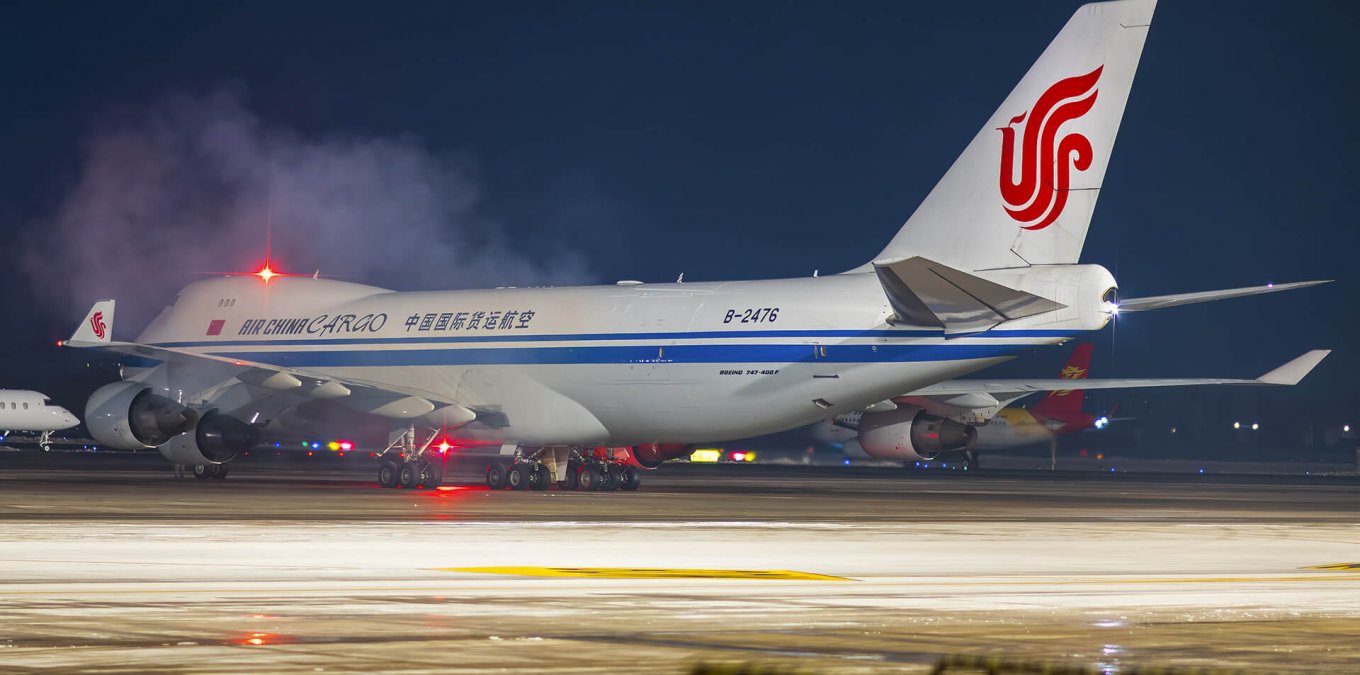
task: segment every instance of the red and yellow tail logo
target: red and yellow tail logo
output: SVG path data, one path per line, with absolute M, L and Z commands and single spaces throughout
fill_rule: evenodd
M 102 312 L 95 312 L 90 318 L 90 326 L 95 335 L 101 340 L 105 338 L 107 327 L 104 321 Z
M 1069 365 L 1060 370 L 1059 379 L 1084 379 L 1088 369 L 1073 365 Z M 1052 396 L 1067 396 L 1073 392 L 1070 390 L 1059 390 L 1052 392 Z
M 1057 135 L 1062 124 L 1086 115 L 1095 103 L 1098 91 L 1095 87 L 1103 69 L 1102 65 L 1088 74 L 1060 80 L 1042 94 L 1031 110 L 1012 118 L 1006 127 L 1000 128 L 1003 141 L 999 185 L 1006 212 L 1026 230 L 1039 230 L 1051 225 L 1061 214 L 1066 204 L 1070 170 L 1085 171 L 1094 157 L 1091 142 L 1081 133 L 1071 133 L 1058 140 Z M 1024 124 L 1020 161 L 1020 178 L 1015 178 L 1015 145 L 1017 124 Z

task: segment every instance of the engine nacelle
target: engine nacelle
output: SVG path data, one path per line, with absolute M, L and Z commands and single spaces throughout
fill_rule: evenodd
M 682 444 L 659 444 L 653 443 L 634 446 L 629 454 L 630 463 L 644 469 L 656 469 L 666 461 L 689 455 L 689 446 Z
M 965 449 L 975 442 L 977 433 L 974 427 L 949 419 L 930 414 L 918 407 L 902 406 L 895 410 L 863 414 L 859 423 L 859 442 L 866 454 L 877 459 L 900 461 L 930 460 L 945 452 Z
M 95 391 L 87 401 L 85 420 L 92 437 L 101 444 L 122 449 L 146 449 L 159 446 L 194 426 L 199 416 L 192 410 L 168 398 L 155 394 L 149 386 L 141 383 L 124 381 L 106 385 Z
M 201 419 L 192 433 L 178 435 L 158 448 L 167 460 L 179 464 L 199 465 L 224 463 L 249 450 L 256 442 L 258 434 L 255 428 L 246 423 L 215 411 L 209 411 Z

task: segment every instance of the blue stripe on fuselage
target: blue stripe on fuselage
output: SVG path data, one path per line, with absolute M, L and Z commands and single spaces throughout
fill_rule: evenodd
M 728 345 L 657 345 L 425 349 L 399 350 L 322 350 L 209 352 L 216 356 L 296 368 L 363 367 L 552 364 L 729 363 L 831 363 L 918 362 L 975 359 L 1012 355 L 1041 346 L 1036 344 L 989 344 L 977 345 L 943 344 L 825 345 L 825 356 L 815 355 L 813 345 L 785 344 L 732 344 Z
M 360 338 L 322 338 L 300 339 L 191 341 L 156 343 L 152 345 L 169 348 L 262 346 L 318 346 L 386 344 L 443 344 L 499 342 L 600 341 L 679 340 L 755 338 L 801 338 L 818 339 L 843 338 L 945 338 L 943 331 L 919 330 L 753 330 L 749 331 L 708 331 L 686 332 L 566 334 L 536 335 L 497 334 L 481 335 L 454 335 L 433 337 L 415 336 Z M 960 337 L 1001 339 L 1022 338 L 1054 338 L 1075 337 L 1079 332 L 1070 330 L 994 330 Z

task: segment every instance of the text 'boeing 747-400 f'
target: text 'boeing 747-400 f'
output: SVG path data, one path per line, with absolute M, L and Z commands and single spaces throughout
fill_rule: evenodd
M 974 425 L 1004 407 L 1006 395 L 1055 386 L 1053 381 L 1007 382 L 1005 392 L 957 377 L 1105 327 L 1116 314 L 1298 288 L 1310 282 L 1117 301 L 1116 280 L 1106 268 L 1078 262 L 1155 7 L 1151 0 L 1124 0 L 1081 6 L 883 251 L 859 268 L 831 276 L 774 280 L 406 293 L 314 277 L 239 275 L 193 282 L 131 343 L 110 340 L 114 301 L 99 301 L 67 344 L 128 354 L 123 381 L 96 390 L 87 404 L 86 423 L 100 443 L 123 448 L 158 448 L 167 459 L 213 471 L 272 432 L 291 409 L 320 400 L 389 420 L 401 461 L 384 462 L 380 478 L 383 485 L 431 486 L 440 480 L 434 463 L 423 460 L 438 437 L 501 449 L 486 475 L 491 486 L 637 487 L 639 471 L 688 453 L 688 446 L 781 431 L 860 410 L 887 453 L 925 456 L 967 446 Z M 890 403 L 903 395 L 929 396 L 940 403 L 929 410 Z M 1306 370 L 1326 353 L 1317 351 L 1295 366 Z

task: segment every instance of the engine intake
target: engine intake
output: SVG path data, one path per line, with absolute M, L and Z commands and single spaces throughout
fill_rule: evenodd
M 103 445 L 124 449 L 145 449 L 160 446 L 176 436 L 194 427 L 199 417 L 194 411 L 166 397 L 155 394 L 148 385 L 135 382 L 118 382 L 101 387 L 90 396 L 86 408 L 86 422 L 92 437 Z
M 859 441 L 866 454 L 878 459 L 901 461 L 930 460 L 945 452 L 965 449 L 975 443 L 977 433 L 975 427 L 950 419 L 930 414 L 920 408 L 904 406 L 895 410 L 875 413 L 864 413 L 859 424 Z
M 661 444 L 653 443 L 634 446 L 629 454 L 631 463 L 645 469 L 655 469 L 668 460 L 679 458 L 689 454 L 689 446 L 681 444 Z

